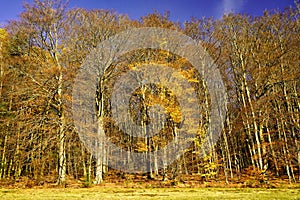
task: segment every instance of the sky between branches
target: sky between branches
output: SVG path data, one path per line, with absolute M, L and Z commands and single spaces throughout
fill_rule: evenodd
M 229 13 L 229 12 L 250 14 L 255 16 L 262 15 L 264 10 L 272 10 L 277 9 L 281 10 L 290 6 L 295 6 L 294 0 L 70 0 L 69 3 L 70 8 L 80 7 L 90 9 L 112 9 L 121 14 L 127 14 L 132 19 L 139 19 L 140 17 L 155 11 L 162 13 L 166 11 L 170 11 L 170 19 L 177 22 L 183 22 L 190 19 L 193 16 L 198 18 L 209 17 L 220 18 L 225 13 Z M 24 2 L 32 3 L 34 0 L 11 0 L 7 1 L 2 1 L 0 9 L 0 25 L 4 25 L 7 20 L 17 19 L 18 15 L 22 12 Z

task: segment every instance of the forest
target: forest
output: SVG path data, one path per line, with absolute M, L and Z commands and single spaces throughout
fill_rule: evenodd
M 193 18 L 183 23 L 171 21 L 169 13 L 152 12 L 136 21 L 127 16 L 110 10 L 74 8 L 69 9 L 66 2 L 59 0 L 36 0 L 31 4 L 25 3 L 23 11 L 16 20 L 12 20 L 0 28 L 0 185 L 13 185 L 21 182 L 27 186 L 55 184 L 64 186 L 79 182 L 82 186 L 107 183 L 150 182 L 158 186 L 164 186 L 182 184 L 204 184 L 208 182 L 218 182 L 226 184 L 240 183 L 250 187 L 269 185 L 274 181 L 293 184 L 300 182 L 300 16 L 300 3 L 281 11 L 272 10 L 266 11 L 260 16 L 255 16 L 236 14 L 225 14 L 221 19 L 205 18 Z M 173 91 L 160 85 L 151 84 L 137 89 L 130 98 L 130 108 L 128 114 L 137 125 L 144 127 L 150 122 L 149 109 L 155 104 L 161 104 L 165 109 L 165 117 L 164 126 L 159 133 L 151 137 L 137 137 L 127 134 L 114 122 L 111 101 L 115 83 L 122 75 L 130 70 L 139 70 L 140 66 L 153 64 L 168 65 L 190 83 L 196 94 L 201 117 L 197 122 L 196 136 L 192 139 L 191 145 L 171 163 L 160 168 L 156 164 L 147 166 L 147 172 L 128 173 L 111 167 L 109 163 L 114 149 L 102 147 L 101 156 L 96 156 L 84 143 L 75 127 L 71 110 L 74 81 L 79 70 L 88 55 L 102 42 L 124 31 L 146 27 L 156 27 L 174 31 L 189 37 L 201 45 L 210 56 L 219 71 L 226 90 L 227 104 L 221 132 L 217 142 L 211 146 L 209 152 L 205 151 L 203 144 L 209 128 L 207 124 L 212 120 L 209 110 L 212 106 L 212 97 L 208 90 L 207 84 L 187 59 L 176 54 L 162 49 L 145 48 L 129 52 L 115 59 L 107 66 L 95 92 L 95 114 L 101 131 L 113 143 L 126 152 L 137 152 L 143 155 L 141 163 L 145 161 L 151 153 L 163 148 L 170 142 L 177 139 L 177 132 L 183 122 L 179 101 L 175 94 L 186 95 L 187 91 Z M 115 156 L 122 162 L 126 160 L 123 153 Z

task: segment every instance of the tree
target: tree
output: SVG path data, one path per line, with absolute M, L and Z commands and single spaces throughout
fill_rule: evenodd
M 65 151 L 66 130 L 67 128 L 65 116 L 65 107 L 63 103 L 64 99 L 64 80 L 63 73 L 65 66 L 62 60 L 62 40 L 64 37 L 65 15 L 67 3 L 66 5 L 61 1 L 53 1 L 49 0 L 41 1 L 35 0 L 33 5 L 27 4 L 24 5 L 25 11 L 20 16 L 20 21 L 13 22 L 10 24 L 13 30 L 17 26 L 21 27 L 16 31 L 22 34 L 28 40 L 27 47 L 28 52 L 25 53 L 32 57 L 35 57 L 35 64 L 40 64 L 44 66 L 43 71 L 51 75 L 47 81 L 51 83 L 45 86 L 42 80 L 35 79 L 33 73 L 20 71 L 31 80 L 30 81 L 38 85 L 41 90 L 45 90 L 49 93 L 48 95 L 49 106 L 53 109 L 56 114 L 57 121 L 53 124 L 57 129 L 58 151 L 58 175 L 57 184 L 65 184 L 66 178 L 66 155 Z

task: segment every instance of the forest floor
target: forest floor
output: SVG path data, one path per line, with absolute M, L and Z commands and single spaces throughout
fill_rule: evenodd
M 261 200 L 280 199 L 288 199 L 286 200 L 300 199 L 300 189 L 283 188 L 279 189 L 253 188 L 132 188 L 97 186 L 89 188 L 42 188 L 20 189 L 0 189 L 0 199 L 12 199 L 17 200 L 26 199 L 30 200 L 31 199 L 37 200 L 41 199 L 45 200 L 50 199 L 105 199 L 113 200 L 116 199 L 144 199 L 142 200 L 151 199 L 190 199 L 188 200 L 197 199 L 244 199 L 251 200 L 257 199 Z
M 190 200 L 197 199 L 245 199 L 250 200 L 257 199 L 261 200 L 278 199 L 284 199 L 291 200 L 296 199 L 300 200 L 300 182 L 289 184 L 287 177 L 281 177 L 281 179 L 270 177 L 266 179 L 262 179 L 257 176 L 242 176 L 241 179 L 231 180 L 227 185 L 223 178 L 212 180 L 204 180 L 199 176 L 196 175 L 184 176 L 180 178 L 175 182 L 174 180 L 149 179 L 144 175 L 134 174 L 122 176 L 110 174 L 110 176 L 105 177 L 105 181 L 99 185 L 95 185 L 87 182 L 81 179 L 76 179 L 68 177 L 65 187 L 57 186 L 52 176 L 42 180 L 35 180 L 24 177 L 13 181 L 6 179 L 0 180 L 0 199 L 13 199 L 11 200 L 32 199 L 37 200 L 41 199 L 45 200 L 49 199 L 107 199 L 111 200 L 118 199 L 186 199 Z

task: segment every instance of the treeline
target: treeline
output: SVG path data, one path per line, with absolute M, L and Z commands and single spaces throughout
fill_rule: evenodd
M 149 177 L 163 180 L 176 178 L 183 175 L 199 176 L 206 180 L 219 178 L 227 182 L 239 180 L 245 171 L 251 169 L 259 174 L 273 176 L 295 182 L 300 180 L 300 47 L 300 16 L 299 4 L 281 11 L 264 12 L 262 16 L 255 17 L 247 15 L 229 14 L 218 20 L 207 18 L 200 19 L 194 18 L 182 24 L 170 20 L 168 13 L 162 14 L 156 12 L 147 15 L 138 20 L 131 20 L 128 16 L 105 10 L 67 9 L 67 5 L 58 0 L 35 0 L 33 4 L 27 4 L 17 20 L 9 21 L 0 31 L 0 179 L 16 180 L 24 176 L 37 180 L 50 180 L 63 185 L 69 177 L 99 184 L 115 171 L 107 166 L 111 149 L 102 150 L 103 155 L 96 158 L 84 145 L 75 130 L 71 113 L 72 89 L 76 73 L 86 57 L 100 42 L 122 31 L 142 27 L 160 27 L 177 31 L 186 34 L 202 45 L 209 53 L 220 70 L 228 95 L 227 113 L 224 120 L 224 127 L 219 140 L 210 153 L 198 156 L 203 150 L 201 138 L 207 131 L 206 125 L 209 121 L 210 98 L 206 86 L 201 77 L 185 59 L 166 51 L 146 49 L 132 52 L 107 67 L 109 75 L 117 77 L 123 72 L 143 64 L 156 63 L 164 63 L 179 71 L 192 84 L 198 95 L 202 118 L 199 123 L 199 133 L 190 148 L 172 164 L 161 169 L 151 165 Z M 153 86 L 149 88 L 141 88 L 133 94 L 131 114 L 135 121 L 142 126 L 148 123 L 147 109 L 153 105 L 146 98 L 157 98 L 156 102 L 162 103 L 167 109 L 165 127 L 156 138 L 140 140 L 124 133 L 115 125 L 111 117 L 109 96 L 112 92 L 114 79 L 108 79 L 99 83 L 97 109 L 103 112 L 97 119 L 102 122 L 106 135 L 125 150 L 148 153 L 161 148 L 176 137 L 176 132 L 181 121 L 179 105 L 171 91 L 159 86 Z M 142 117 L 137 116 L 142 112 Z

